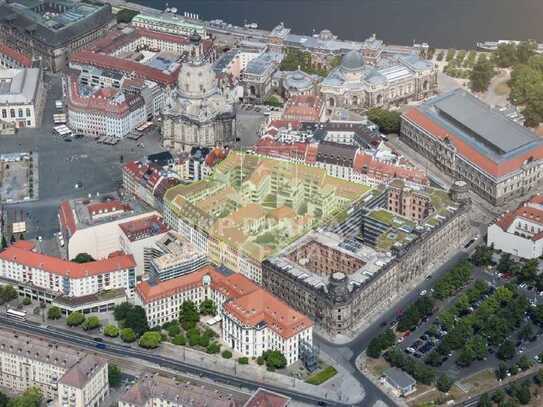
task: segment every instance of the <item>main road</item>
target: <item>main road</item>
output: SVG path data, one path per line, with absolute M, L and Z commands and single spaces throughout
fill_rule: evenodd
M 383 330 L 384 323 L 388 323 L 397 317 L 396 314 L 399 309 L 404 309 L 416 300 L 421 290 L 428 290 L 435 283 L 435 279 L 440 277 L 448 271 L 456 264 L 467 256 L 467 252 L 459 251 L 434 272 L 431 279 L 422 282 L 412 291 L 397 302 L 395 306 L 382 313 L 375 321 L 362 331 L 350 342 L 343 344 L 337 344 L 330 341 L 315 333 L 315 343 L 319 345 L 321 349 L 350 372 L 359 381 L 366 391 L 366 396 L 363 402 L 363 406 L 371 406 L 379 400 L 390 406 L 397 405 L 386 394 L 363 374 L 361 373 L 356 365 L 356 360 L 360 353 L 366 349 L 371 339 Z
M 294 400 L 313 405 L 342 406 L 348 406 L 352 405 L 325 399 L 282 387 L 243 378 L 211 370 L 201 366 L 196 366 L 180 361 L 164 357 L 143 349 L 106 342 L 101 342 L 106 345 L 105 349 L 96 348 L 97 342 L 90 337 L 74 334 L 67 331 L 47 328 L 34 323 L 11 318 L 0 314 L 0 326 L 46 337 L 81 347 L 92 351 L 111 355 L 117 357 L 130 357 L 155 364 L 161 367 L 197 375 L 202 375 L 211 380 L 229 385 L 252 389 L 263 388 L 290 396 Z M 368 406 L 364 402 L 362 406 Z

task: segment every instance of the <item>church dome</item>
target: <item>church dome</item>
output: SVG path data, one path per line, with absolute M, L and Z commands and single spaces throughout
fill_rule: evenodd
M 341 64 L 342 69 L 349 71 L 356 71 L 362 69 L 364 65 L 364 60 L 362 55 L 359 51 L 352 50 L 345 55 L 342 59 Z
M 179 91 L 182 96 L 190 98 L 203 98 L 209 96 L 217 91 L 217 78 L 210 64 L 203 63 L 201 64 L 188 62 L 183 64 L 179 72 L 177 86 Z

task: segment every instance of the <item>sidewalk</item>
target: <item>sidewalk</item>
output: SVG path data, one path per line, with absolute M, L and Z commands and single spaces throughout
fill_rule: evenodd
M 336 376 L 320 386 L 314 386 L 298 379 L 274 372 L 267 371 L 265 367 L 256 365 L 256 361 L 250 360 L 249 365 L 241 365 L 234 359 L 225 359 L 219 354 L 212 355 L 187 347 L 176 346 L 169 343 L 163 343 L 157 352 L 162 356 L 200 366 L 210 369 L 263 383 L 268 383 L 330 400 L 355 404 L 361 402 L 365 395 L 365 391 L 352 375 L 343 367 L 334 362 L 329 356 L 321 352 L 320 358 L 335 367 L 338 372 Z
M 264 384 L 268 383 L 297 391 L 303 393 L 316 396 L 333 401 L 356 404 L 363 400 L 365 396 L 365 390 L 345 367 L 341 366 L 329 356 L 322 351 L 319 356 L 324 362 L 336 368 L 338 372 L 334 377 L 319 386 L 312 385 L 298 379 L 276 372 L 270 372 L 263 366 L 258 366 L 255 360 L 250 360 L 248 365 L 240 365 L 237 361 L 238 354 L 229 359 L 225 359 L 219 354 L 210 354 L 185 346 L 177 346 L 164 341 L 155 352 L 159 355 L 196 366 L 200 366 L 215 371 L 259 382 Z M 62 329 L 69 329 L 65 323 L 65 319 L 42 321 L 41 315 L 33 315 L 31 309 L 27 309 L 29 320 Z M 77 333 L 86 335 L 90 337 L 101 336 L 97 330 L 85 332 L 78 328 L 73 328 Z M 126 346 L 119 338 L 105 338 L 106 341 Z M 113 318 L 109 315 L 93 314 L 100 316 L 105 327 L 108 318 Z M 135 342 L 129 345 L 133 348 L 139 347 Z M 128 363 L 141 362 L 133 361 L 128 357 Z M 30 304 L 29 308 L 34 307 Z
M 355 361 L 356 368 L 381 390 L 387 394 L 398 406 L 403 407 L 409 407 L 405 399 L 398 397 L 388 386 L 384 386 L 380 381 L 379 378 L 375 377 L 372 372 L 367 369 L 363 367 L 366 363 L 366 357 L 363 351 L 358 356 Z

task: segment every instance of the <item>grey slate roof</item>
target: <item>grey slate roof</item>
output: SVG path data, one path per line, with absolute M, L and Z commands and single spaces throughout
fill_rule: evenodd
M 479 143 L 499 156 L 514 152 L 525 147 L 542 142 L 534 133 L 510 120 L 474 96 L 460 88 L 442 97 L 429 101 L 426 107 L 434 107 L 439 117 L 449 123 L 475 142 Z
M 387 377 L 390 382 L 400 389 L 404 389 L 416 384 L 416 380 L 411 376 L 398 368 L 393 367 L 386 369 L 383 373 L 385 377 Z
M 107 362 L 103 359 L 89 354 L 86 354 L 83 358 L 64 374 L 59 383 L 80 389 L 82 389 L 94 376 L 98 370 L 105 366 Z
M 30 68 L 26 69 L 12 69 L 0 70 L 0 104 L 33 104 L 38 87 L 40 78 L 40 70 L 36 68 Z

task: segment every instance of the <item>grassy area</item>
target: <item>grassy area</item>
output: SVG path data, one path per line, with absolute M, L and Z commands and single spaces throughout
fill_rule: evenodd
M 510 87 L 508 86 L 507 81 L 505 81 L 498 83 L 495 87 L 495 91 L 496 95 L 500 95 L 501 96 L 505 95 L 509 95 L 511 91 Z
M 330 366 L 329 366 L 324 369 L 312 375 L 306 379 L 306 382 L 313 385 L 319 385 L 325 382 L 336 375 L 337 371 L 334 367 Z
M 437 189 L 433 189 L 430 195 L 431 202 L 433 207 L 438 211 L 442 208 L 451 205 L 451 200 L 447 192 L 442 190 Z
M 373 211 L 370 216 L 373 219 L 388 225 L 392 225 L 392 222 L 395 216 L 393 213 L 385 210 L 376 210 L 378 211 Z

